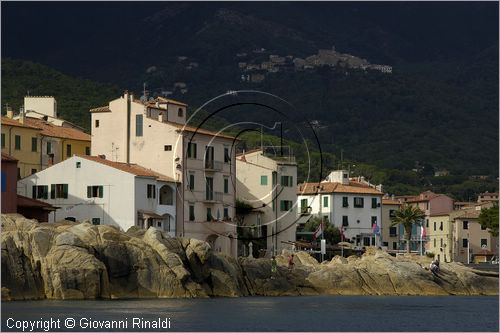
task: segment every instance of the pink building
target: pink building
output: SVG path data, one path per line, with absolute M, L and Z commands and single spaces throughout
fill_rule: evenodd
M 17 213 L 17 166 L 18 160 L 7 154 L 2 153 L 1 166 L 1 193 L 1 213 Z

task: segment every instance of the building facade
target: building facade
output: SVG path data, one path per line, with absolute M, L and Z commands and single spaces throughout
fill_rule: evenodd
M 66 219 L 76 221 L 88 220 L 95 224 L 114 225 L 125 231 L 134 226 L 145 228 L 152 226 L 175 236 L 175 197 L 176 185 L 173 179 L 137 165 L 109 161 L 98 157 L 86 156 L 74 156 L 44 170 L 18 181 L 18 193 L 24 196 L 43 201 L 59 207 L 49 218 L 53 222 Z
M 449 214 L 443 214 L 441 215 L 434 215 L 429 217 L 426 221 L 426 227 L 427 239 L 425 247 L 426 252 L 434 254 L 434 258 L 444 262 L 449 262 L 453 260 L 452 250 L 453 252 L 453 242 L 452 238 L 453 226 Z
M 289 152 L 285 155 L 276 154 L 269 149 L 264 148 L 242 154 L 236 157 L 236 196 L 238 200 L 247 204 L 253 208 L 247 214 L 238 217 L 239 237 L 242 241 L 239 250 L 240 255 L 246 255 L 245 248 L 251 240 L 255 253 L 258 247 L 270 254 L 279 254 L 284 249 L 291 249 L 296 239 L 297 213 L 297 197 L 296 190 L 297 168 L 294 157 Z
M 145 167 L 172 178 L 178 183 L 177 193 L 177 218 L 176 235 L 208 241 L 214 250 L 236 256 L 236 227 L 233 222 L 235 202 L 235 159 L 234 138 L 186 125 L 186 104 L 170 99 L 160 98 L 147 102 L 135 99 L 133 95 L 126 93 L 121 97 L 112 101 L 109 105 L 91 110 L 92 142 L 92 155 L 105 155 L 108 160 L 126 163 L 139 163 Z
M 399 209 L 400 205 L 399 201 L 389 198 L 382 198 L 382 224 L 381 241 L 381 246 L 385 248 L 388 251 L 396 251 L 403 250 L 400 247 L 400 240 L 401 236 L 398 226 L 392 226 L 392 222 L 391 219 L 394 215 L 395 211 Z
M 316 216 L 340 229 L 344 228 L 344 238 L 357 246 L 380 246 L 380 230 L 382 218 L 382 199 L 383 193 L 373 187 L 349 179 L 347 170 L 339 170 L 331 173 L 328 177 L 329 181 L 325 181 L 318 183 L 303 183 L 298 185 L 297 192 L 300 212 L 310 211 L 311 214 Z

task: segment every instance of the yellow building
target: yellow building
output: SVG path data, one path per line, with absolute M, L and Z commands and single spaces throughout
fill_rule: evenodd
M 382 246 L 387 248 L 386 249 L 391 252 L 400 250 L 400 238 L 404 235 L 400 235 L 400 231 L 398 226 L 392 226 L 392 222 L 391 219 L 394 215 L 395 211 L 397 211 L 400 207 L 400 202 L 390 198 L 382 198 L 382 218 L 381 227 L 382 231 L 381 234 Z
M 18 121 L 2 116 L 1 119 L 1 144 L 2 152 L 7 154 L 18 160 L 18 178 L 22 178 L 35 173 L 40 170 L 41 134 L 41 129 L 31 124 L 24 123 L 24 120 Z
M 18 177 L 23 178 L 44 169 L 52 164 L 57 163 L 70 157 L 75 154 L 84 155 L 90 155 L 91 138 L 90 135 L 78 129 L 58 126 L 41 119 L 22 116 L 17 120 L 13 119 L 12 111 L 8 111 L 7 117 L 2 117 L 2 124 L 1 128 L 2 138 L 2 152 L 6 153 L 19 160 L 18 169 Z
M 426 253 L 434 253 L 434 258 L 444 262 L 448 262 L 453 261 L 452 251 L 453 249 L 452 237 L 453 229 L 449 214 L 441 214 L 439 215 L 431 215 L 426 222 L 426 232 L 428 239 L 426 246 Z

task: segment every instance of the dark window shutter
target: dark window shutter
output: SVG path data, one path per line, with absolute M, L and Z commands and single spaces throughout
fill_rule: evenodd
M 68 198 L 68 184 L 63 184 L 63 198 Z
M 33 199 L 37 199 L 36 194 L 37 196 L 36 187 L 37 186 L 32 186 L 32 197 Z
M 51 184 L 51 199 L 55 199 L 56 191 L 56 186 L 55 184 Z
M 99 197 L 102 198 L 103 198 L 103 186 L 99 186 Z
M 91 186 L 87 186 L 87 198 L 91 198 L 92 196 L 92 188 Z

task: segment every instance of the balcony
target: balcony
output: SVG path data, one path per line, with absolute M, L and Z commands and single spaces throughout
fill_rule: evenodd
M 205 160 L 204 165 L 205 171 L 221 171 L 223 168 L 223 163 L 220 161 L 209 160 Z
M 205 195 L 203 202 L 208 203 L 222 203 L 223 201 L 223 193 L 221 192 L 206 192 Z

